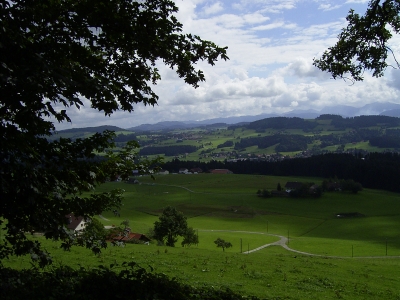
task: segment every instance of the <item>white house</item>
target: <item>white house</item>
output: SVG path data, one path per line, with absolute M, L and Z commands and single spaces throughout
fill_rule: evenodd
M 83 217 L 81 216 L 76 217 L 73 213 L 69 213 L 71 214 L 66 215 L 67 221 L 67 228 L 73 231 L 78 232 L 84 229 L 86 225 L 86 223 Z
M 187 174 L 188 173 L 188 169 L 186 168 L 180 168 L 179 170 L 179 174 Z

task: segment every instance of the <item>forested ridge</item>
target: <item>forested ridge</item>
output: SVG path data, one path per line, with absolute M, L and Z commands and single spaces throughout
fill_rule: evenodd
M 400 155 L 396 153 L 370 153 L 364 156 L 347 154 L 331 154 L 316 155 L 308 158 L 296 158 L 273 162 L 261 161 L 250 161 L 224 162 L 213 161 L 209 162 L 195 162 L 174 160 L 166 163 L 161 167 L 170 171 L 174 171 L 180 168 L 189 168 L 199 167 L 205 172 L 214 169 L 228 169 L 236 174 L 253 174 L 283 176 L 301 176 L 327 178 L 352 179 L 360 183 L 366 188 L 386 190 L 396 192 L 400 192 Z
M 167 156 L 179 155 L 180 154 L 190 153 L 196 151 L 198 148 L 196 146 L 186 145 L 173 145 L 171 146 L 163 146 L 155 147 L 151 146 L 143 148 L 140 151 L 140 155 L 154 155 L 163 154 Z

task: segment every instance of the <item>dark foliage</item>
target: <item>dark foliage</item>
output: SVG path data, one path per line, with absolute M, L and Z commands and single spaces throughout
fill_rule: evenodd
M 318 120 L 334 120 L 338 119 L 339 120 L 343 118 L 343 117 L 339 115 L 327 114 L 323 114 L 321 115 L 315 119 Z
M 400 27 L 400 21 L 399 17 L 400 7 L 399 1 L 391 0 L 371 0 L 363 17 L 351 10 L 347 16 L 347 27 L 343 29 L 338 38 L 338 42 L 323 53 L 322 58 L 314 60 L 314 65 L 324 71 L 330 72 L 334 79 L 339 78 L 349 79 L 353 81 L 363 81 L 365 71 L 371 71 L 373 76 L 380 77 L 384 75 L 385 69 L 389 66 L 387 60 L 389 56 L 394 56 L 395 66 L 400 67 L 393 51 L 389 46 L 389 41 L 392 37 L 392 33 L 399 33 Z
M 365 188 L 381 189 L 396 192 L 400 192 L 400 155 L 396 153 L 370 153 L 364 156 L 348 154 L 331 154 L 316 155 L 308 158 L 297 158 L 276 162 L 254 161 L 221 162 L 213 161 L 207 163 L 195 162 L 189 162 L 176 160 L 165 163 L 162 168 L 174 170 L 178 168 L 189 167 L 200 167 L 206 172 L 211 169 L 228 169 L 237 174 L 255 174 L 285 176 L 304 176 L 326 178 L 334 178 L 351 179 L 359 183 Z
M 120 128 L 120 127 L 108 125 L 104 125 L 102 126 L 93 127 L 77 128 L 67 129 L 58 131 L 55 133 L 98 133 L 102 133 L 107 130 L 110 131 L 124 131 L 125 129 Z
M 192 228 L 188 227 L 187 223 L 187 219 L 182 212 L 175 210 L 177 209 L 168 205 L 163 211 L 159 218 L 159 220 L 154 223 L 154 237 L 159 241 L 163 243 L 167 246 L 174 247 L 176 242 L 177 242 L 178 236 L 182 236 L 186 237 L 186 241 L 189 244 L 193 243 L 193 232 Z
M 382 148 L 400 148 L 400 138 L 396 136 L 378 136 L 374 137 L 371 137 L 369 140 L 369 144 L 372 146 L 374 146 Z
M 266 129 L 277 129 L 281 130 L 288 129 L 305 129 L 309 130 L 314 128 L 317 124 L 313 122 L 296 117 L 291 118 L 285 117 L 271 117 L 273 118 L 268 118 L 252 122 L 244 127 L 251 129 L 259 130 Z
M 118 134 L 120 135 L 116 135 L 115 139 L 114 137 L 114 142 L 119 143 L 126 142 L 134 140 L 136 141 L 137 139 L 136 134 Z
M 231 243 L 220 238 L 216 238 L 218 239 L 213 242 L 218 246 L 216 247 L 218 247 L 222 248 L 223 252 L 224 252 L 226 248 L 229 248 L 233 246 Z
M 199 242 L 198 235 L 192 227 L 188 227 L 185 231 L 183 235 L 183 239 L 181 243 L 182 247 L 186 246 L 189 247 L 192 245 L 197 245 Z
M 227 141 L 223 143 L 218 145 L 217 148 L 230 147 L 231 147 L 235 144 L 234 143 L 233 141 Z
M 179 300 L 195 299 L 214 300 L 243 300 L 248 299 L 257 300 L 257 297 L 246 297 L 227 289 L 221 289 L 209 286 L 193 287 L 174 278 L 172 279 L 163 274 L 157 274 L 140 267 L 134 261 L 120 265 L 102 266 L 89 270 L 83 268 L 75 270 L 69 267 L 63 266 L 47 271 L 40 271 L 33 269 L 20 271 L 7 268 L 0 268 L 0 295 L 2 300 L 49 299 L 68 300 L 72 299 L 79 300 L 118 299 L 153 299 L 168 300 L 172 299 Z
M 195 152 L 198 148 L 196 146 L 188 145 L 175 145 L 171 146 L 158 146 L 160 147 L 154 146 L 149 146 L 144 148 L 140 150 L 140 155 L 152 155 L 163 154 L 166 156 L 175 156 L 182 155 L 182 154 Z
M 182 25 L 175 16 L 178 8 L 173 1 L 163 0 L 132 1 L 128 0 L 89 1 L 58 0 L 24 1 L 9 0 L 0 2 L 0 135 L 2 139 L 0 146 L 0 225 L 7 227 L 3 241 L 0 245 L 0 259 L 13 255 L 30 254 L 43 265 L 50 262 L 50 258 L 37 242 L 29 241 L 25 235 L 32 227 L 44 232 L 47 238 L 65 241 L 64 246 L 72 245 L 73 236 L 65 227 L 65 215 L 72 212 L 78 216 L 89 217 L 121 206 L 122 190 L 87 195 L 97 185 L 118 174 L 125 178 L 134 169 L 146 170 L 147 162 L 138 163 L 135 158 L 137 144 L 129 141 L 124 149 L 118 153 L 106 151 L 115 146 L 113 133 L 106 130 L 87 139 L 64 139 L 50 140 L 55 129 L 54 122 L 71 122 L 67 108 L 81 108 L 84 104 L 108 116 L 119 110 L 132 112 L 137 104 L 156 105 L 159 98 L 152 88 L 161 78 L 156 64 L 161 63 L 174 70 L 185 83 L 197 88 L 205 78 L 203 72 L 196 67 L 196 63 L 203 61 L 213 66 L 218 59 L 228 59 L 225 49 L 194 35 L 182 33 Z M 93 159 L 98 152 L 107 152 L 109 159 L 102 161 Z M 85 246 L 90 248 L 94 245 L 89 239 Z
M 365 127 L 378 126 L 395 127 L 400 125 L 400 118 L 394 117 L 375 115 L 371 115 L 367 116 L 359 116 L 347 118 L 336 118 L 332 119 L 331 125 L 341 128 L 352 128 L 356 129 Z
M 272 193 L 269 191 L 265 189 L 261 190 L 258 190 L 257 193 L 258 197 L 269 198 L 273 197 L 272 196 Z

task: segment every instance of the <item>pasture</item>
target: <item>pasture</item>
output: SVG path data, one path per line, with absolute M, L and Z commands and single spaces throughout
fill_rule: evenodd
M 164 207 L 168 205 L 174 206 L 188 217 L 188 224 L 199 233 L 199 244 L 184 249 L 177 243 L 175 249 L 154 244 L 146 245 L 127 244 L 124 248 L 110 246 L 97 257 L 86 250 L 75 247 L 68 254 L 59 249 L 59 244 L 39 238 L 52 255 L 55 263 L 87 268 L 131 261 L 156 272 L 161 272 L 194 285 L 208 284 L 217 288 L 222 287 L 267 299 L 304 299 L 312 297 L 319 299 L 400 299 L 400 212 L 400 198 L 398 194 L 366 189 L 357 194 L 337 193 L 324 193 L 321 198 L 260 198 L 255 195 L 258 189 L 275 189 L 279 182 L 283 187 L 287 181 L 296 181 L 320 183 L 323 179 L 311 178 L 297 178 L 251 175 L 217 175 L 213 174 L 177 175 L 158 175 L 155 181 L 145 176 L 139 178 L 140 185 L 117 182 L 111 182 L 98 187 L 97 192 L 118 188 L 125 189 L 125 200 L 118 217 L 111 212 L 104 212 L 99 220 L 106 225 L 118 225 L 124 220 L 129 220 L 132 231 L 146 234 L 153 225 Z M 288 246 L 292 249 L 316 255 L 306 255 L 289 251 L 279 246 L 271 246 L 249 254 L 240 253 L 280 240 L 269 233 L 289 238 Z M 13 258 L 3 263 L 18 268 L 29 266 L 29 257 Z M 233 247 L 223 251 L 212 242 L 219 237 L 231 242 Z M 339 218 L 336 214 L 348 214 L 357 212 L 360 216 Z
M 252 175 L 217 175 L 213 174 L 179 175 L 159 175 L 154 182 L 150 177 L 141 177 L 139 186 L 121 183 L 108 183 L 100 188 L 105 190 L 118 187 L 126 190 L 126 197 L 120 218 L 116 218 L 112 213 L 105 213 L 104 217 L 110 220 L 107 225 L 119 224 L 121 219 L 129 219 L 134 229 L 145 233 L 152 225 L 163 208 L 168 205 L 175 206 L 187 216 L 189 225 L 198 230 L 221 230 L 266 232 L 285 236 L 289 235 L 291 245 L 294 249 L 323 255 L 338 256 L 362 256 L 379 255 L 386 256 L 386 251 L 393 256 L 400 255 L 400 198 L 398 194 L 366 189 L 357 194 L 339 193 L 324 193 L 321 198 L 260 198 L 256 196 L 256 190 L 265 188 L 269 190 L 275 189 L 279 182 L 283 187 L 287 181 L 302 181 L 320 183 L 321 179 L 311 178 L 294 178 Z M 356 213 L 363 216 L 351 218 L 337 218 L 338 213 Z

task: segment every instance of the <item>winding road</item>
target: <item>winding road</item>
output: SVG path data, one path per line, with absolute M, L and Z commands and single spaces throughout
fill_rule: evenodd
M 288 242 L 288 238 L 284 236 L 273 234 L 271 234 L 260 232 L 240 231 L 228 230 L 201 230 L 199 231 L 208 232 L 233 232 L 253 234 L 261 234 L 270 236 L 274 236 L 279 238 L 279 240 L 275 242 L 263 245 L 254 249 L 248 251 L 244 251 L 243 254 L 248 254 L 261 250 L 270 246 L 280 246 L 284 248 L 289 251 L 299 254 L 311 256 L 315 257 L 334 258 L 350 258 L 347 256 L 332 256 L 316 254 L 301 251 L 290 248 L 287 244 Z M 400 256 L 358 256 L 356 257 L 352 257 L 355 258 L 400 258 Z

